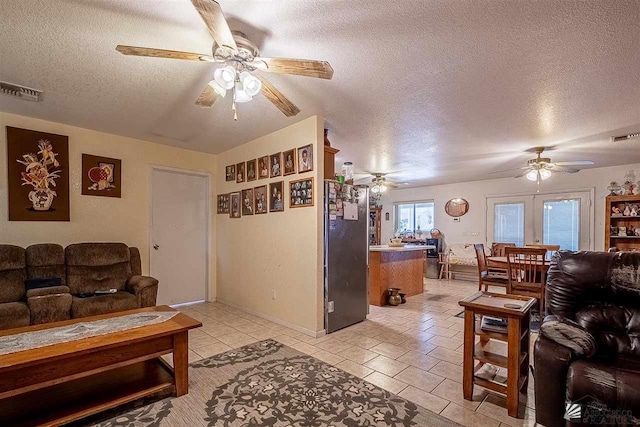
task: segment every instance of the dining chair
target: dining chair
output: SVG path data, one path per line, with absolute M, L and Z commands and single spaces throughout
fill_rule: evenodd
M 491 270 L 488 268 L 486 256 L 483 244 L 474 244 L 478 267 L 479 289 L 481 292 L 483 284 L 487 292 L 490 285 L 497 286 L 507 287 L 508 279 L 506 272 L 498 272 Z
M 550 260 L 553 255 L 554 254 L 560 250 L 560 245 L 551 245 L 537 244 L 533 243 L 535 244 L 525 244 L 525 247 L 538 248 L 542 248 L 547 250 L 547 252 L 544 258 Z
M 513 247 L 506 247 L 506 251 L 508 270 L 507 275 L 508 281 L 507 290 L 507 294 L 511 294 L 532 297 L 538 299 L 540 308 L 540 317 L 543 318 L 544 314 L 546 269 L 545 256 L 548 251 L 544 248 L 523 247 L 525 248 Z
M 505 252 L 505 248 L 508 247 L 514 247 L 517 245 L 514 243 L 509 243 L 493 242 L 491 246 L 491 256 L 498 257 L 502 257 L 506 256 Z

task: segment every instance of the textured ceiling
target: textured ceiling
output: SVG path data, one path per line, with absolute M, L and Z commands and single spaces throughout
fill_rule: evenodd
M 45 90 L 43 103 L 29 103 L 0 95 L 0 110 L 216 154 L 316 113 L 325 116 L 333 145 L 341 149 L 338 161 L 353 160 L 358 171 L 394 172 L 393 179 L 413 184 L 453 182 L 500 176 L 488 172 L 520 166 L 532 155 L 523 151 L 539 144 L 558 147 L 548 154 L 556 161 L 589 159 L 596 162 L 595 167 L 640 162 L 640 141 L 611 144 L 609 135 L 640 130 L 640 0 L 600 1 L 513 1 L 251 0 L 219 0 L 232 29 L 240 29 L 259 45 L 263 55 L 329 60 L 336 72 L 332 81 L 293 76 L 267 75 L 270 81 L 302 109 L 300 115 L 287 119 L 262 96 L 239 107 L 239 122 L 233 121 L 228 98 L 211 109 L 199 109 L 193 103 L 213 74 L 214 64 L 123 56 L 113 49 L 121 44 L 210 53 L 212 41 L 200 17 L 188 0 L 1 0 L 0 5 L 0 79 Z M 303 145 L 309 141 L 291 141 L 292 145 Z

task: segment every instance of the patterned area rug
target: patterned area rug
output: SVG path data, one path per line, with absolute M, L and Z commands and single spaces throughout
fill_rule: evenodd
M 409 426 L 454 427 L 458 424 L 328 364 L 272 340 L 266 340 L 190 364 L 189 394 L 179 398 L 167 398 L 148 404 L 139 401 L 136 407 L 120 409 L 120 414 L 104 413 L 101 419 L 95 419 L 76 425 L 107 427 L 190 427 L 205 426 L 228 427 L 252 426 L 259 427 L 357 427 L 405 427 Z

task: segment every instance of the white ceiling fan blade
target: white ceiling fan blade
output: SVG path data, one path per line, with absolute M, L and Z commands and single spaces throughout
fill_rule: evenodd
M 227 47 L 234 51 L 238 50 L 236 43 L 220 6 L 215 0 L 191 0 L 194 6 L 201 16 L 207 27 L 211 35 L 218 45 L 218 46 Z
M 549 170 L 553 172 L 575 173 L 579 172 L 579 169 L 569 167 L 565 166 L 560 166 L 557 164 L 551 164 L 546 168 Z
M 581 166 L 594 165 L 593 161 L 584 160 L 582 161 L 578 161 L 558 162 L 554 162 L 555 165 L 562 166 Z
M 526 169 L 514 176 L 514 178 L 518 178 L 522 177 L 526 175 L 531 171 L 534 170 L 527 167 L 528 168 L 523 168 Z
M 509 169 L 508 170 L 504 170 L 489 172 L 489 174 L 496 174 L 501 173 L 518 171 L 523 170 L 529 169 L 529 166 L 525 166 L 525 167 Z

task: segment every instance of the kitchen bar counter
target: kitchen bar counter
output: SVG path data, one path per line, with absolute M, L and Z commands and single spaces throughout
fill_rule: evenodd
M 436 248 L 429 245 L 408 245 L 404 247 L 390 247 L 386 245 L 372 245 L 369 249 L 369 304 L 380 306 L 387 304 L 388 288 L 401 288 L 400 292 L 405 293 L 407 297 L 423 293 L 424 263 L 424 250 Z

